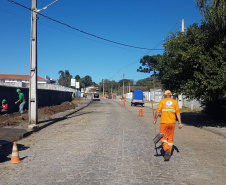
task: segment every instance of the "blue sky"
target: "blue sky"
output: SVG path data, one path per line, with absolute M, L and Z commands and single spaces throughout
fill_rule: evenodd
M 91 34 L 120 43 L 141 47 L 153 49 L 162 49 L 163 39 L 169 36 L 169 32 L 176 32 L 181 30 L 181 20 L 185 18 L 185 28 L 192 24 L 201 22 L 202 17 L 194 1 L 195 0 L 60 0 L 46 9 L 41 11 L 41 13 L 54 19 Z M 103 79 L 119 81 L 123 78 L 123 68 L 125 73 L 125 78 L 135 80 L 135 81 L 149 77 L 150 74 L 139 73 L 136 71 L 140 65 L 139 61 L 145 55 L 151 55 L 162 54 L 163 50 L 155 51 L 143 50 L 131 48 L 107 42 L 84 34 L 47 19 L 38 15 L 38 75 L 44 77 L 47 75 L 56 80 L 59 76 L 58 72 L 68 70 L 73 77 L 77 75 L 83 77 L 87 75 L 91 76 L 93 81 L 98 83 Z M 31 15 L 30 11 L 17 5 L 11 3 L 6 0 L 0 0 L 0 74 L 29 74 L 30 62 L 30 37 Z M 37 0 L 37 6 L 39 10 L 55 0 Z M 14 0 L 17 2 L 30 8 L 32 0 Z

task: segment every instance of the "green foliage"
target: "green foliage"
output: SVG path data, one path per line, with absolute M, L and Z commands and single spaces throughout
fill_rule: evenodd
M 136 82 L 136 86 L 141 86 L 146 87 L 148 91 L 151 89 L 153 89 L 155 87 L 160 87 L 162 86 L 159 80 L 153 76 L 151 76 L 151 77 L 139 80 Z
M 156 74 L 155 72 L 156 70 L 158 57 L 160 57 L 160 55 L 155 56 L 151 56 L 145 55 L 140 61 L 140 62 L 142 66 L 139 67 L 139 69 L 137 69 L 137 72 L 141 72 L 146 73 L 154 72 L 154 74 Z
M 61 75 L 60 76 L 58 80 L 58 83 L 63 86 L 68 87 L 70 87 L 71 83 L 72 74 L 71 76 L 69 70 L 65 70 L 65 72 L 61 70 L 57 73 Z
M 182 93 L 187 95 L 191 98 L 203 99 L 216 98 L 220 95 L 224 94 L 225 84 L 225 73 L 223 67 L 222 67 L 225 62 L 225 44 L 217 42 L 217 40 L 211 39 L 211 35 L 206 29 L 205 24 L 199 27 L 195 24 L 187 28 L 187 33 L 178 33 L 177 36 L 173 36 L 167 39 L 168 40 L 164 43 L 165 51 L 164 53 L 158 62 L 158 69 L 160 72 L 159 76 L 164 87 L 178 93 Z
M 86 76 L 78 80 L 80 83 L 80 87 L 83 88 L 88 87 L 86 86 L 91 86 L 92 84 L 92 78 L 88 75 L 86 75 Z
M 102 93 L 103 91 L 103 82 L 104 84 L 104 92 L 108 94 L 112 93 L 110 92 L 114 93 L 118 92 L 119 87 L 119 83 L 117 83 L 117 82 L 113 80 L 111 81 L 107 79 L 105 79 L 100 83 L 99 87 L 101 88 L 99 88 Z
M 124 86 L 130 86 L 128 85 L 132 86 L 134 83 L 134 81 L 129 79 L 124 79 Z M 123 79 L 119 81 L 118 84 L 119 86 L 123 86 Z
M 137 71 L 142 72 L 153 72 L 154 76 L 156 71 L 158 72 L 156 77 L 160 80 L 164 88 L 172 90 L 173 92 L 186 94 L 189 98 L 193 98 L 205 100 L 206 102 L 215 100 L 222 96 L 226 97 L 226 22 L 226 0 L 216 0 L 212 1 L 204 0 L 196 0 L 197 3 L 204 17 L 205 18 L 200 26 L 195 24 L 187 28 L 186 32 L 171 33 L 171 36 L 167 38 L 163 45 L 165 50 L 162 56 L 145 56 L 140 60 L 141 65 Z
M 75 78 L 77 82 L 81 79 L 79 75 L 76 75 Z

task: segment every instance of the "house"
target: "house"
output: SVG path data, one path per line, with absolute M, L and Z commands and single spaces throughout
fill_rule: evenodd
M 89 94 L 90 93 L 94 93 L 99 92 L 98 87 L 95 87 L 92 85 L 81 89 L 81 92 Z
M 23 75 L 7 74 L 0 74 L 0 85 L 13 85 L 18 86 L 25 87 L 29 85 L 29 81 L 30 77 L 29 75 Z M 43 84 L 50 83 L 50 80 L 39 76 L 37 78 L 37 83 L 39 84 Z

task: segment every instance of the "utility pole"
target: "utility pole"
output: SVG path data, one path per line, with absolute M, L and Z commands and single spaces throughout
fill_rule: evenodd
M 180 109 L 182 109 L 183 105 L 183 95 L 181 94 L 179 95 L 178 96 L 178 104 Z M 184 19 L 182 19 L 181 32 L 183 33 L 185 30 L 184 23 L 185 23 Z
M 185 29 L 184 24 L 185 22 L 183 18 L 182 20 L 182 27 L 181 31 L 184 32 Z
M 36 124 L 38 119 L 37 120 L 38 116 L 37 105 L 38 105 L 37 100 L 37 0 L 32 0 L 31 25 L 31 35 L 30 62 L 30 74 L 29 93 L 29 123 L 28 128 L 32 128 L 31 129 L 37 126 Z
M 124 67 L 123 69 L 123 97 L 124 95 Z
M 37 127 L 38 117 L 38 113 L 37 106 L 38 108 L 37 93 L 37 13 L 47 8 L 58 1 L 60 0 L 56 0 L 42 9 L 38 10 L 37 7 L 37 0 L 32 0 L 32 6 L 31 11 L 32 9 L 31 18 L 31 34 L 30 53 L 30 73 L 29 92 L 29 119 L 28 128 L 32 129 L 35 127 Z
M 130 92 L 130 80 L 129 82 L 129 94 Z
M 104 97 L 104 80 L 102 80 L 103 86 L 103 99 Z
M 154 71 L 153 84 L 153 101 L 155 101 L 155 73 Z

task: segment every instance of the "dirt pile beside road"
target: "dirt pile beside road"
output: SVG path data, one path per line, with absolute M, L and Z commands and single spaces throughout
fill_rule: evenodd
M 70 102 L 64 102 L 60 105 L 49 106 L 38 108 L 38 119 L 39 121 L 51 119 L 51 116 L 57 113 L 62 112 L 73 109 L 77 107 L 79 102 L 80 102 L 84 99 L 77 98 Z M 0 115 L 0 127 L 8 126 L 11 125 L 15 125 L 15 126 L 19 125 L 28 124 L 29 119 L 28 116 L 28 112 L 26 109 L 25 112 L 21 118 L 21 116 L 19 112 L 12 113 L 4 115 Z

